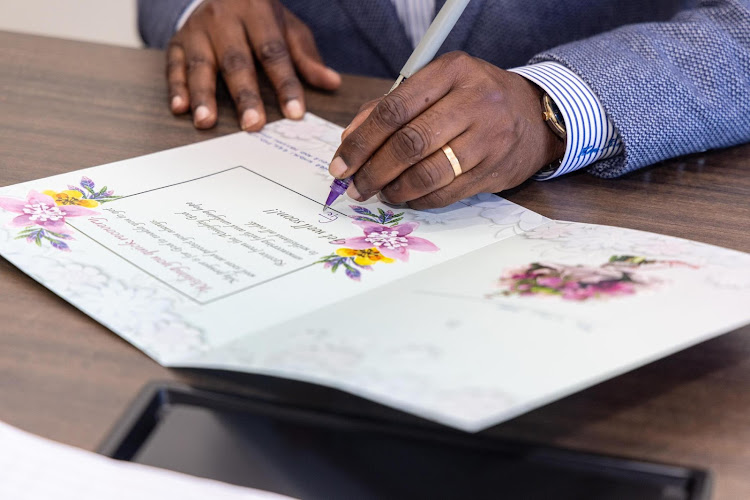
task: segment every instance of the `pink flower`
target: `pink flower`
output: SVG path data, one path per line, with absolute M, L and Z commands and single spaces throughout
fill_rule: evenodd
M 358 250 L 377 248 L 383 256 L 408 262 L 409 250 L 424 251 L 430 252 L 440 250 L 437 246 L 425 239 L 409 235 L 420 225 L 416 222 L 409 222 L 393 226 L 386 226 L 371 222 L 363 221 L 352 222 L 364 230 L 364 236 L 350 238 L 331 242 L 335 244 Z
M 73 205 L 57 205 L 51 196 L 31 190 L 25 200 L 4 197 L 0 197 L 0 208 L 20 214 L 9 222 L 10 227 L 26 227 L 36 225 L 58 233 L 67 233 L 65 226 L 65 218 L 96 214 L 97 212 L 81 206 Z

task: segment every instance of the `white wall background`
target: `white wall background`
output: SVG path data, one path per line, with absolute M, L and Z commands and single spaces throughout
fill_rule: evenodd
M 136 11 L 136 0 L 0 0 L 0 30 L 20 32 L 134 47 L 138 47 L 142 45 L 137 32 Z

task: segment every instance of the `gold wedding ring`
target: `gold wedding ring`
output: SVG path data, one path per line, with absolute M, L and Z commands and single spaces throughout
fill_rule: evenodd
M 456 178 L 457 177 L 462 174 L 462 169 L 459 161 L 455 154 L 450 146 L 446 144 L 442 148 L 442 149 L 449 161 L 453 169 Z

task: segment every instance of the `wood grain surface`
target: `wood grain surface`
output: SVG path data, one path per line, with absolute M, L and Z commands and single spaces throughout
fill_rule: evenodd
M 128 49 L 0 32 L 0 182 L 2 186 L 163 150 L 237 131 L 236 118 L 226 94 L 221 97 L 219 125 L 210 131 L 196 131 L 187 117 L 175 118 L 167 111 L 163 52 Z M 0 420 L 49 438 L 93 450 L 144 384 L 153 380 L 178 380 L 202 386 L 236 390 L 325 409 L 376 415 L 410 422 L 417 419 L 332 389 L 267 377 L 165 369 L 0 258 Z M 704 467 L 715 472 L 715 498 L 750 498 L 750 328 L 746 327 L 686 350 L 492 428 L 486 433 L 598 452 Z M 511 200 L 552 218 L 644 229 L 750 252 L 750 145 L 676 159 L 615 180 L 602 180 L 581 172 L 551 182 L 528 182 L 504 195 Z M 335 93 L 307 92 L 309 110 L 344 126 L 363 102 L 385 93 L 391 82 L 346 75 L 341 89 Z M 269 118 L 281 117 L 270 93 L 265 92 Z

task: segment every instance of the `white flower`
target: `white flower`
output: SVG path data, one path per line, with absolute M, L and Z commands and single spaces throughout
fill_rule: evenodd
M 398 231 L 375 231 L 377 232 L 372 232 L 366 235 L 365 241 L 372 244 L 372 246 L 379 248 L 384 247 L 388 249 L 395 249 L 408 246 L 408 238 L 400 236 Z
M 528 231 L 542 224 L 549 220 L 547 218 L 507 200 L 498 197 L 494 196 L 472 205 L 482 209 L 478 216 L 491 220 L 496 225 L 516 228 L 522 232 Z
M 111 278 L 97 267 L 75 262 L 66 262 L 57 260 L 40 258 L 35 264 L 47 261 L 47 265 L 41 270 L 36 264 L 34 270 L 39 273 L 39 278 L 44 285 L 53 289 L 59 293 L 63 293 L 75 295 L 78 289 L 91 287 L 96 288 L 102 288 Z
M 707 281 L 718 288 L 738 291 L 750 289 L 750 268 L 729 269 L 717 267 L 713 267 L 707 271 L 708 273 Z
M 175 356 L 183 356 L 187 354 L 193 354 L 205 351 L 208 347 L 201 331 L 179 320 L 170 320 L 165 322 L 149 324 L 148 329 L 137 332 L 131 339 L 142 349 L 153 354 L 162 359 L 168 359 Z
M 118 280 L 109 282 L 104 286 L 86 285 L 78 288 L 75 293 L 88 311 L 103 320 L 114 329 L 129 334 L 153 330 L 153 325 L 167 323 L 173 319 L 173 301 L 153 288 L 142 288 L 129 286 Z
M 580 251 L 592 251 L 605 250 L 619 253 L 631 251 L 634 241 L 634 231 L 625 229 L 605 226 L 598 226 L 586 224 L 569 224 L 568 229 L 555 240 L 560 243 L 560 248 L 564 249 Z
M 525 233 L 524 236 L 529 239 L 550 240 L 560 239 L 568 235 L 570 225 L 554 222 L 545 224 L 535 228 Z
M 56 205 L 49 206 L 43 203 L 36 203 L 34 204 L 28 204 L 24 205 L 23 212 L 29 216 L 29 220 L 42 222 L 64 220 L 65 215 Z
M 412 220 L 429 225 L 446 224 L 452 221 L 470 218 L 480 211 L 478 209 L 461 203 L 457 203 L 446 207 L 437 209 L 433 209 L 418 211 L 411 211 L 408 217 Z

